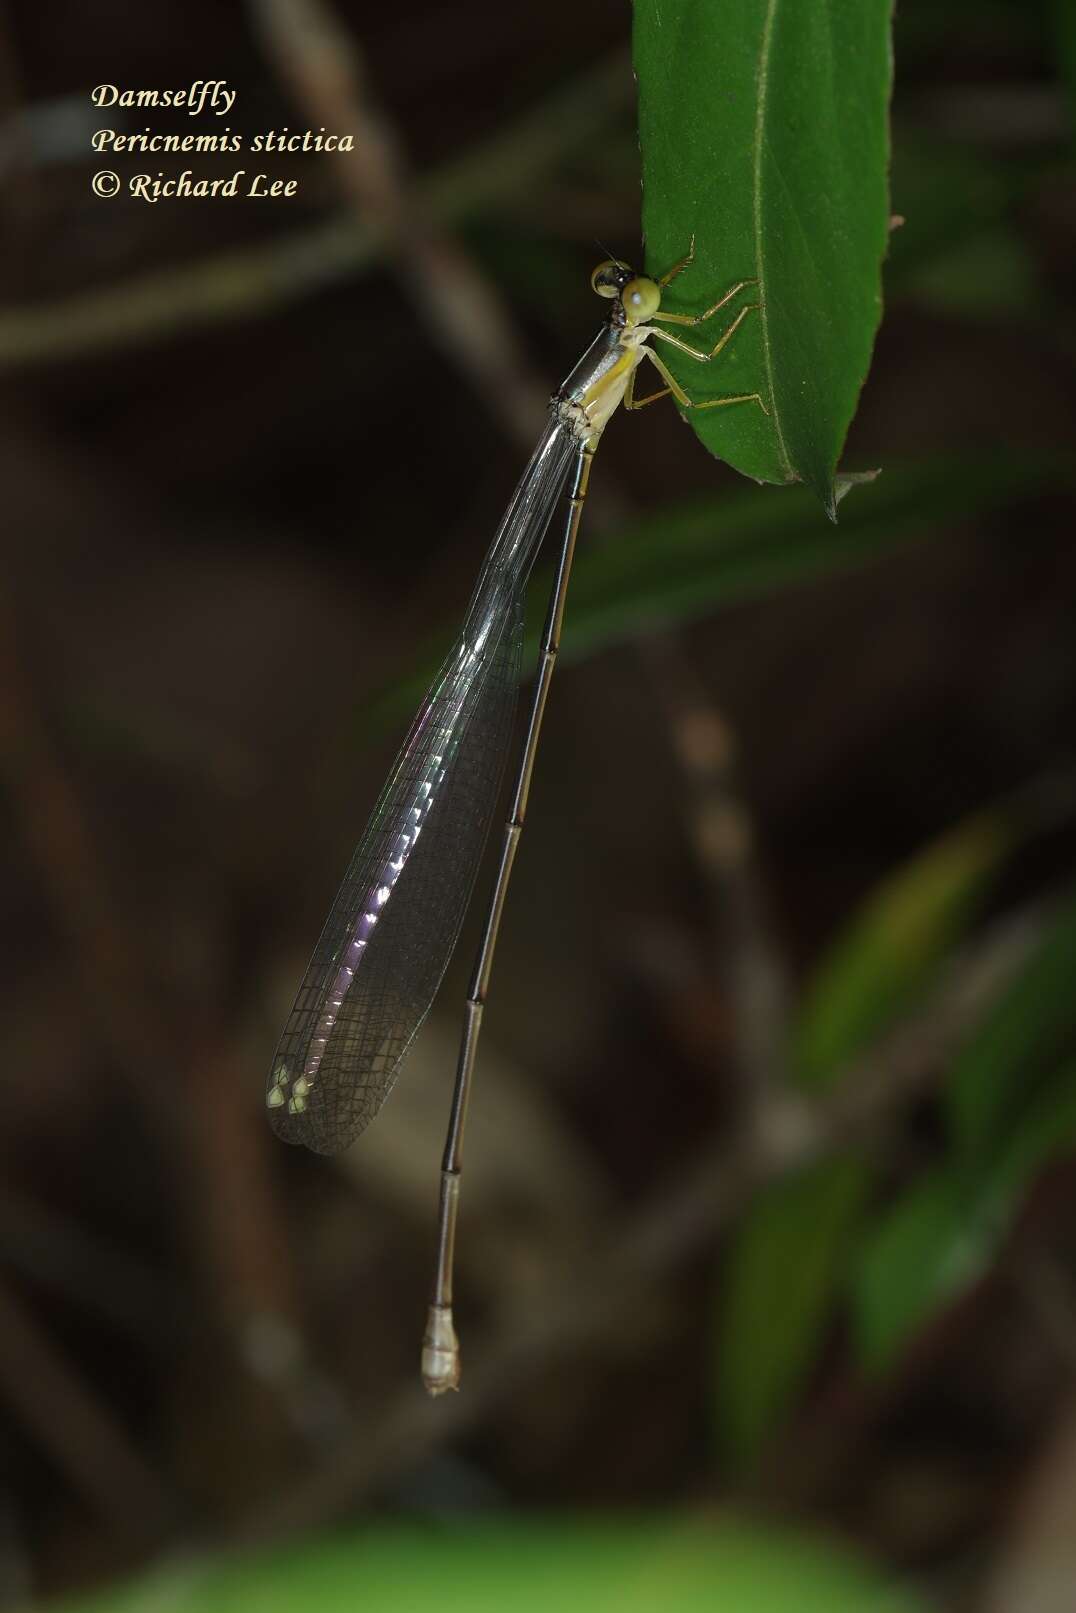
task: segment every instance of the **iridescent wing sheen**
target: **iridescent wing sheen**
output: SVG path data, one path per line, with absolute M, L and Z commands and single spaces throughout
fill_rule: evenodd
M 334 902 L 277 1049 L 266 1093 L 272 1127 L 284 1139 L 327 1153 L 347 1146 L 374 1118 L 395 1082 L 400 1062 L 431 1005 L 458 938 L 489 829 L 510 744 L 519 674 L 526 578 L 576 455 L 576 446 L 556 424 L 549 427 L 525 472 L 482 570 L 463 631 L 422 704 Z

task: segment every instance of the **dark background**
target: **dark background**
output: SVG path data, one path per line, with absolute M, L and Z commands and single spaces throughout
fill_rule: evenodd
M 77 1587 L 133 1567 L 190 1538 L 247 1539 L 378 1512 L 697 1505 L 744 1492 L 713 1433 L 709 1390 L 720 1242 L 703 1239 L 638 1292 L 629 1323 L 485 1375 L 483 1353 L 633 1206 L 659 1197 L 702 1138 L 730 1123 L 736 1020 L 724 933 L 692 844 L 691 805 L 670 716 L 685 668 L 737 742 L 736 811 L 750 818 L 766 938 L 790 997 L 863 896 L 903 859 L 983 804 L 1067 767 L 1076 712 L 1072 500 L 1061 482 L 942 524 L 883 558 L 712 613 L 651 648 L 628 642 L 566 667 L 555 684 L 480 1057 L 461 1238 L 458 1302 L 476 1385 L 438 1419 L 408 1418 L 432 1247 L 439 1147 L 475 915 L 397 1095 L 353 1154 L 329 1161 L 282 1148 L 263 1124 L 263 1080 L 292 992 L 401 733 L 382 701 L 447 643 L 523 456 L 504 399 L 460 368 L 431 313 L 407 232 L 426 227 L 324 154 L 267 158 L 269 177 L 301 180 L 291 201 L 105 201 L 89 193 L 94 169 L 230 172 L 256 158 L 93 157 L 93 129 L 344 128 L 332 71 L 312 83 L 254 25 L 257 7 L 43 3 L 5 6 L 0 41 L 0 465 L 5 553 L 0 684 L 4 892 L 0 1270 L 1 1596 Z M 1072 440 L 1076 217 L 1061 7 L 908 3 L 898 19 L 893 210 L 908 219 L 889 266 L 886 315 L 844 463 L 855 470 L 946 452 L 974 461 L 1064 451 Z M 483 199 L 449 206 L 458 249 L 498 300 L 538 396 L 565 374 L 597 324 L 587 276 L 606 251 L 637 258 L 639 197 L 627 5 L 414 4 L 339 7 L 338 22 L 362 52 L 366 113 L 395 139 L 406 186 L 473 157 Z M 1073 1491 L 1076 1445 L 1052 1482 L 1048 1434 L 1071 1418 L 1076 1309 L 1063 1282 L 1059 1335 L 1001 1269 L 880 1382 L 862 1382 L 838 1319 L 808 1389 L 750 1485 L 756 1503 L 852 1536 L 866 1551 L 972 1600 L 1023 1537 L 1032 1497 Z M 656 407 L 609 429 L 594 476 L 608 503 L 585 540 L 672 497 L 737 487 L 669 410 Z M 527 170 L 487 182 L 496 143 L 526 115 L 551 139 L 563 91 L 601 69 L 605 100 L 591 130 Z M 92 85 L 175 87 L 219 76 L 239 95 L 229 119 L 93 110 Z M 1003 900 L 1015 908 L 1062 888 L 1072 873 L 1072 827 L 1063 817 L 1011 869 Z M 1059 1167 L 1028 1209 L 1022 1236 L 1071 1274 L 1076 1181 Z M 388 230 L 389 256 L 333 268 L 332 239 L 355 245 L 353 218 Z M 897 1145 L 916 1158 L 931 1125 L 920 1115 Z M 307 239 L 302 267 L 273 254 Z

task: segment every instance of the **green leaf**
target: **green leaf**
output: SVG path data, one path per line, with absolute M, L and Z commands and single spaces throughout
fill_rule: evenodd
M 361 1613 L 531 1613 L 647 1613 L 759 1613 L 925 1613 L 919 1597 L 894 1588 L 847 1553 L 788 1532 L 731 1521 L 694 1523 L 640 1518 L 627 1523 L 518 1522 L 404 1529 L 390 1526 L 363 1535 L 310 1542 L 290 1551 L 174 1564 L 126 1587 L 63 1603 L 55 1613 L 141 1613 L 149 1607 L 175 1613 Z
M 662 343 L 661 354 L 691 397 L 699 399 L 758 390 L 771 410 L 768 418 L 752 404 L 686 414 L 705 446 L 746 474 L 771 483 L 805 479 L 834 517 L 833 472 L 863 383 L 881 310 L 880 270 L 889 232 L 887 194 L 890 0 L 820 0 L 794 5 L 762 0 L 635 0 L 634 59 L 638 79 L 646 271 L 658 276 L 684 256 L 694 235 L 696 260 L 668 291 L 665 308 L 694 313 L 708 307 L 736 280 L 758 278 L 730 307 L 761 303 L 709 371 Z M 723 326 L 717 316 L 704 327 L 711 347 Z
M 994 1152 L 945 1164 L 918 1181 L 879 1221 L 863 1248 L 853 1292 L 854 1331 L 860 1360 L 869 1370 L 880 1371 L 889 1364 L 902 1344 L 942 1306 L 953 1301 L 989 1270 L 1027 1189 L 1046 1163 L 1076 1147 L 1076 1064 L 1062 1067 Z
M 732 1241 L 723 1273 L 717 1343 L 716 1402 L 718 1432 L 724 1451 L 738 1467 L 751 1467 L 795 1400 L 815 1361 L 828 1324 L 873 1175 L 865 1158 L 847 1156 L 830 1160 L 758 1195 Z
M 811 1088 L 826 1088 L 873 1038 L 878 1035 L 933 977 L 938 962 L 967 924 L 984 889 L 1012 844 L 1016 828 L 1005 814 L 995 810 L 968 819 L 907 862 L 872 895 L 823 960 L 807 990 L 794 1034 L 794 1068 L 800 1081 Z
M 855 491 L 844 503 L 840 528 L 826 524 L 806 490 L 792 489 L 779 498 L 761 498 L 755 490 L 672 502 L 619 529 L 607 542 L 584 542 L 575 563 L 560 658 L 563 665 L 657 626 L 692 621 L 720 606 L 768 594 L 811 577 L 864 565 L 902 543 L 930 538 L 955 520 L 1056 483 L 1065 471 L 1051 462 L 979 456 L 975 459 L 951 458 L 891 468 L 872 485 Z M 355 726 L 370 733 L 405 722 L 423 694 L 451 640 L 453 623 L 447 623 L 413 674 L 367 704 Z M 551 575 L 543 569 L 531 584 L 525 669 L 533 666 Z M 345 735 L 349 748 L 354 742 L 354 729 Z
M 955 1144 L 964 1153 L 982 1152 L 1004 1136 L 1024 1108 L 1040 1077 L 1058 1058 L 1076 1031 L 1076 900 L 1068 901 L 1015 981 L 983 1019 L 956 1058 L 946 1084 L 948 1115 Z

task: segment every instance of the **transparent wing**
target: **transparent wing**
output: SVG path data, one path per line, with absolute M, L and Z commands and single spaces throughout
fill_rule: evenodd
M 463 630 L 422 704 L 340 888 L 278 1046 L 266 1093 L 271 1122 L 280 1137 L 326 1153 L 347 1146 L 374 1117 L 395 1082 L 400 1062 L 432 1002 L 457 940 L 491 821 L 511 737 L 522 639 L 524 594 L 529 570 L 579 448 L 562 428 L 551 422 L 524 474 L 480 575 Z

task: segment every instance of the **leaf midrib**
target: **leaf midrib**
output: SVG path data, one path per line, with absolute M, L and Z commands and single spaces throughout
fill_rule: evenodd
M 791 459 L 782 429 L 780 413 L 775 391 L 769 324 L 766 274 L 763 259 L 761 206 L 763 134 L 769 86 L 769 72 L 774 26 L 779 0 L 768 0 L 761 36 L 752 170 L 753 190 L 752 198 L 755 251 L 760 293 L 760 317 L 763 357 L 774 432 L 782 465 L 789 480 L 795 479 Z

